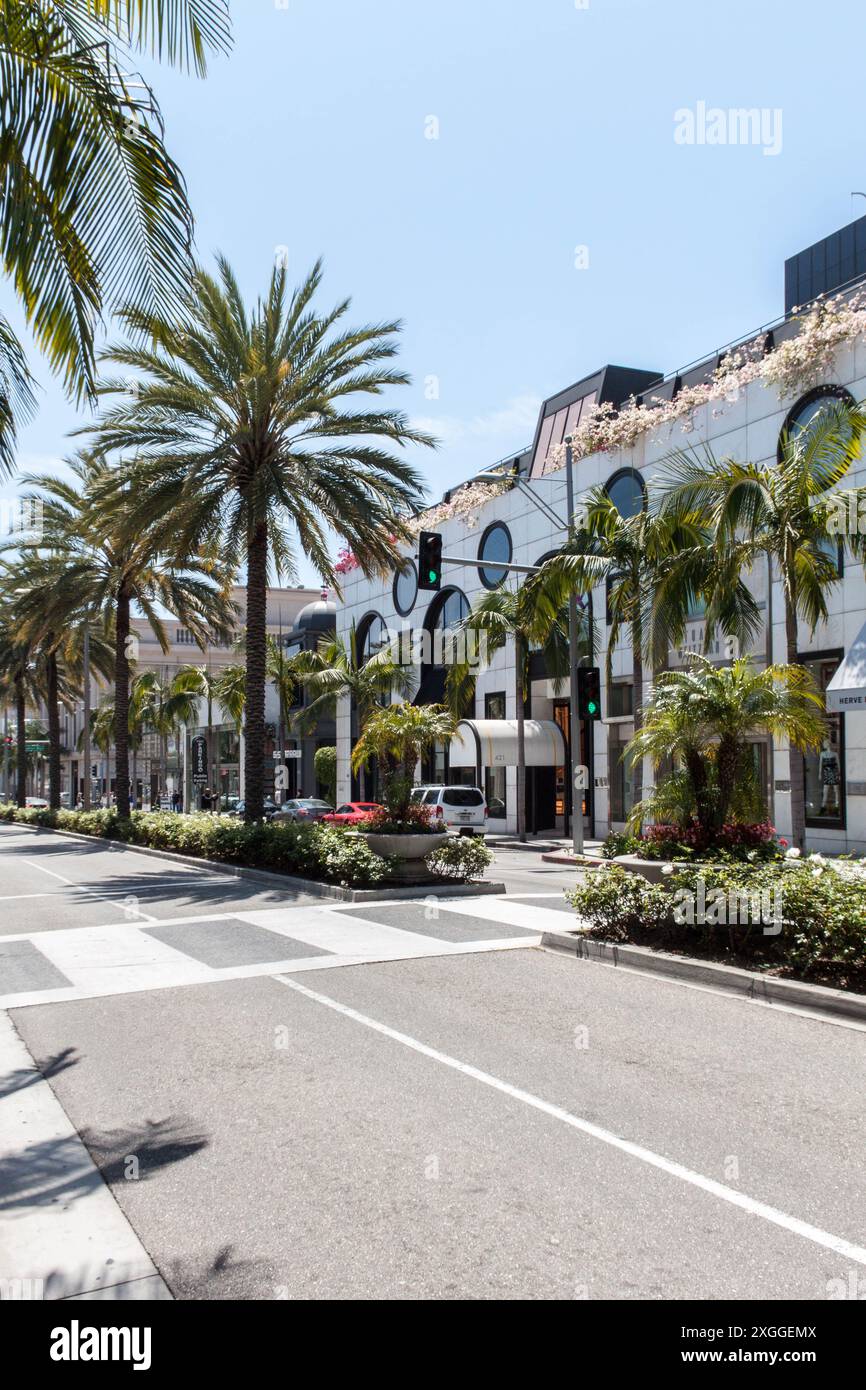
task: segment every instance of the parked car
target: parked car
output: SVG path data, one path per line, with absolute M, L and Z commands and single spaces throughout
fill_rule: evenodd
M 33 809 L 49 809 L 49 802 L 43 798 L 31 796 L 26 796 L 26 807 Z
M 233 802 L 225 813 L 232 816 L 243 817 L 245 810 L 245 802 L 242 798 Z M 263 805 L 264 815 L 266 819 L 271 819 L 275 813 L 281 809 L 279 805 L 269 798 L 265 798 Z
M 333 807 L 325 801 L 313 798 L 295 798 L 284 802 L 271 818 L 274 823 L 309 823 L 325 819 L 329 815 L 333 813 Z
M 423 786 L 413 789 L 412 800 L 429 808 L 435 820 L 448 829 L 452 829 L 463 835 L 485 835 L 488 810 L 485 795 L 479 788 L 462 785 L 447 786 Z
M 323 817 L 325 821 L 331 824 L 356 824 L 367 819 L 372 815 L 384 809 L 380 803 L 355 801 L 343 804 L 334 811 Z

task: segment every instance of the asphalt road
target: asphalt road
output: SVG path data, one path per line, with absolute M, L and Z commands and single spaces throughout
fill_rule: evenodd
M 164 1280 L 177 1298 L 335 1299 L 826 1299 L 833 1280 L 866 1279 L 863 1085 L 866 1032 L 543 951 L 531 930 L 558 907 L 567 875 L 524 851 L 502 850 L 493 874 L 508 881 L 508 897 L 429 910 L 397 904 L 335 910 L 232 882 L 209 888 L 200 870 L 179 884 L 160 859 L 0 830 L 0 930 L 10 944 L 87 940 L 87 960 L 118 932 L 148 939 L 167 921 L 181 932 L 155 951 L 199 950 L 203 930 L 225 941 L 233 912 L 250 913 L 259 927 L 319 940 L 319 956 L 164 988 L 133 987 L 67 1000 L 56 985 L 10 1016 Z M 334 955 L 337 930 L 371 943 L 367 964 Z M 128 897 L 148 916 L 121 926 L 116 905 Z M 31 1180 L 46 1202 L 53 1198 L 50 1164 Z M 209 926 L 186 938 L 184 920 L 209 914 Z

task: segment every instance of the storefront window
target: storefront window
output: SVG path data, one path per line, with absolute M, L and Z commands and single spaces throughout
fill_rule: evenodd
M 826 733 L 820 748 L 808 751 L 804 756 L 805 776 L 805 808 L 807 825 L 842 828 L 845 823 L 844 785 L 845 773 L 844 738 L 844 715 L 831 713 L 825 716 Z M 810 659 L 801 662 L 811 674 L 818 689 L 823 694 L 836 671 L 840 658 L 835 655 L 830 657 Z
M 627 820 L 633 805 L 633 769 L 624 756 L 626 743 L 610 739 L 608 747 L 610 800 L 610 817 L 612 822 L 623 823 Z

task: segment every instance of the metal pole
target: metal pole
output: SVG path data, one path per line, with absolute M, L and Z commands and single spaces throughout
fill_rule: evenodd
M 89 626 L 85 623 L 83 643 L 83 686 L 84 720 L 83 770 L 84 774 L 83 797 L 83 804 L 85 811 L 89 811 L 91 807 L 92 774 L 91 763 L 90 728 L 91 706 L 90 672 L 90 643 Z
M 577 596 L 573 588 L 570 593 L 568 606 L 570 699 L 569 738 L 571 758 L 572 839 L 574 853 L 582 856 L 584 848 L 583 806 L 583 791 L 578 785 L 580 779 L 580 726 L 578 716 L 578 623 Z M 566 440 L 566 467 L 568 535 L 571 540 L 574 534 L 574 488 L 572 439 L 569 435 Z

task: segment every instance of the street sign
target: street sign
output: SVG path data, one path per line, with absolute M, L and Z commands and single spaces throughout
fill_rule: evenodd
M 192 771 L 192 783 L 194 787 L 205 787 L 208 783 L 207 739 L 202 735 L 197 735 L 192 738 L 190 748 Z

